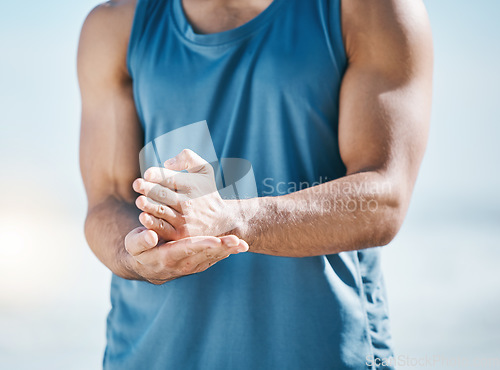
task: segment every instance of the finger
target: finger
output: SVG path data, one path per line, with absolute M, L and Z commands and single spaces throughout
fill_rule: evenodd
M 199 254 L 206 255 L 206 253 L 215 257 L 218 253 L 217 249 L 223 245 L 220 239 L 216 237 L 206 236 L 196 236 L 168 242 L 160 247 L 165 250 L 166 256 L 170 261 L 179 261 L 185 258 Z
M 241 253 L 246 252 L 250 249 L 249 248 L 248 244 L 243 239 L 239 239 L 237 236 L 233 235 L 229 235 L 225 236 L 219 237 L 224 244 L 227 245 L 228 248 L 232 249 L 232 254 L 235 253 Z
M 129 233 L 125 238 L 125 248 L 129 254 L 133 256 L 137 256 L 139 254 L 156 246 L 158 242 L 158 235 L 154 231 L 146 229 L 143 227 L 138 227 Z
M 153 200 L 166 205 L 172 207 L 178 211 L 180 211 L 180 203 L 185 197 L 185 196 L 163 186 L 155 183 L 149 182 L 141 178 L 134 180 L 133 186 L 134 190 L 139 193 L 144 195 Z
M 136 206 L 142 211 L 154 216 L 159 219 L 163 219 L 173 226 L 174 228 L 180 225 L 181 220 L 180 219 L 181 216 L 179 212 L 175 211 L 174 209 L 163 204 L 157 202 L 145 196 L 141 195 L 136 200 Z
M 234 235 L 227 235 L 229 236 L 218 237 L 220 238 L 222 243 L 229 249 L 230 254 L 236 254 L 248 251 L 248 244 L 243 240 Z
M 168 242 L 150 250 L 144 252 L 135 257 L 142 265 L 157 264 L 160 260 L 164 266 L 181 275 L 185 275 L 203 271 L 210 266 L 232 254 L 238 253 L 234 246 L 235 242 L 231 243 L 231 247 L 225 243 L 220 238 L 205 236 L 199 236 L 182 239 L 181 240 Z M 210 249 L 209 253 L 210 257 L 208 259 L 206 249 Z M 221 238 L 227 241 L 227 237 Z
M 240 240 L 235 236 L 226 236 L 221 238 L 221 245 L 215 248 L 207 249 L 192 256 L 184 259 L 179 262 L 179 268 L 183 271 L 189 270 L 195 272 L 200 272 L 205 270 L 220 261 L 228 257 L 233 254 L 238 254 L 242 248 L 240 245 Z
M 237 252 L 240 253 L 248 252 L 249 250 L 249 246 L 245 240 L 241 239 L 240 238 L 238 246 L 236 248 Z
M 171 170 L 166 168 L 154 167 L 150 167 L 144 174 L 144 179 L 150 182 L 159 184 L 174 191 L 184 191 L 187 189 L 192 177 L 189 173 L 180 172 Z
M 186 170 L 191 173 L 203 173 L 207 174 L 213 172 L 213 169 L 211 165 L 197 154 L 191 150 L 185 149 L 175 157 L 168 160 L 164 163 L 165 168 L 172 170 L 179 171 Z
M 179 241 L 171 241 L 160 245 L 156 248 L 146 251 L 140 254 L 137 259 L 143 264 L 156 264 L 161 260 L 163 264 L 173 269 L 178 267 L 179 262 L 183 259 L 200 254 L 204 259 L 204 250 L 208 248 L 214 249 L 221 246 L 222 244 L 221 240 L 217 237 L 205 236 L 198 236 L 196 237 L 190 237 L 178 240 Z
M 139 220 L 142 225 L 148 229 L 153 231 L 157 233 L 160 237 L 166 240 L 171 240 L 177 238 L 177 231 L 174 226 L 173 226 L 167 221 L 161 218 L 156 217 L 148 213 L 143 212 L 139 216 Z
M 237 247 L 240 241 L 240 239 L 234 235 L 229 235 L 225 236 L 222 236 L 218 238 L 227 246 L 230 247 Z

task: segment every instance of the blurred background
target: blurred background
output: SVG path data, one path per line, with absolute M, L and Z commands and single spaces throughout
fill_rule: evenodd
M 83 239 L 83 223 L 86 209 L 85 196 L 78 169 L 79 99 L 75 67 L 78 36 L 84 18 L 97 1 L 3 1 L 0 7 L 0 369 L 100 369 L 105 342 L 105 322 L 109 304 L 110 274 L 93 255 Z M 435 47 L 435 94 L 429 145 L 406 222 L 394 242 L 385 248 L 384 259 L 396 352 L 410 361 L 442 358 L 432 368 L 487 369 L 500 368 L 500 174 L 500 22 L 500 1 L 428 0 L 427 5 L 433 27 Z

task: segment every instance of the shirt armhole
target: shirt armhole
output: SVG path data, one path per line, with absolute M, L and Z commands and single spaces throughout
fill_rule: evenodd
M 326 31 L 330 52 L 333 62 L 336 66 L 339 77 L 342 77 L 345 71 L 347 64 L 347 56 L 343 39 L 342 24 L 342 18 L 341 14 L 342 8 L 342 0 L 320 0 L 322 4 L 322 17 Z
M 149 0 L 137 0 L 129 40 L 127 49 L 126 60 L 127 69 L 130 76 L 133 80 L 133 72 L 136 59 L 137 52 L 137 46 L 144 32 L 146 24 L 146 16 Z

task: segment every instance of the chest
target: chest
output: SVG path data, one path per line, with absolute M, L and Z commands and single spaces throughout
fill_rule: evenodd
M 266 9 L 271 4 L 273 0 L 253 0 L 242 2 L 224 1 L 220 2 L 216 1 L 183 0 L 182 5 L 186 16 L 195 32 L 202 34 L 207 34 L 227 31 L 238 27 L 250 21 L 256 17 Z
M 154 137 L 187 123 L 205 120 L 221 131 L 227 131 L 234 124 L 256 133 L 269 133 L 275 136 L 283 136 L 292 126 L 301 131 L 296 135 L 304 136 L 314 118 L 321 130 L 336 121 L 338 94 L 341 78 L 338 67 L 332 56 L 328 36 L 328 30 L 317 9 L 304 1 L 273 0 L 285 2 L 271 4 L 271 12 L 265 10 L 257 20 L 237 30 L 231 30 L 226 33 L 194 36 L 186 26 L 182 13 L 174 6 L 181 4 L 178 0 L 173 2 L 169 19 L 164 13 L 161 18 L 169 20 L 145 29 L 141 43 L 132 56 L 131 66 L 134 77 L 134 96 L 140 117 L 147 129 L 148 137 Z

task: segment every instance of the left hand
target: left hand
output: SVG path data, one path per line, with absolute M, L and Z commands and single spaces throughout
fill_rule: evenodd
M 136 203 L 137 207 L 144 212 L 138 217 L 143 226 L 156 232 L 162 238 L 166 240 L 177 240 L 188 237 L 199 236 L 219 236 L 232 230 L 231 223 L 231 207 L 229 202 L 222 199 L 217 190 L 214 173 L 212 166 L 191 150 L 185 149 L 175 157 L 165 162 L 165 168 L 153 167 L 146 171 L 143 178 L 136 179 L 133 184 L 134 190 L 142 195 L 137 198 Z M 185 170 L 189 172 L 178 172 Z

